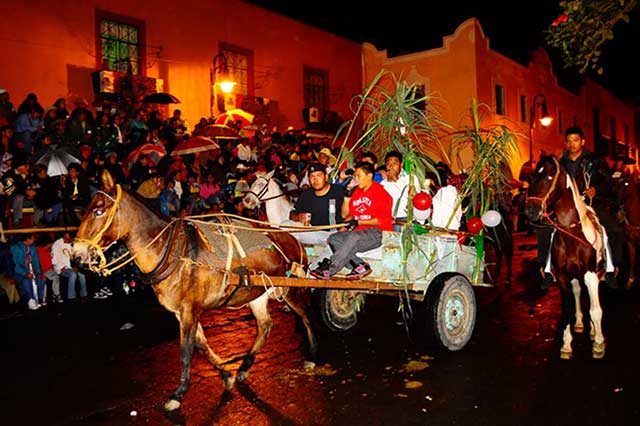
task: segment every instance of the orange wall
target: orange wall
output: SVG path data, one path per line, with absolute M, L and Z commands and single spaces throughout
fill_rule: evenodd
M 541 92 L 546 99 L 549 114 L 555 119 L 547 129 L 537 124 L 533 132 L 533 159 L 537 159 L 541 151 L 559 154 L 563 148 L 563 130 L 575 123 L 584 129 L 589 147 L 593 149 L 592 105 L 598 105 L 601 109 L 601 130 L 608 134 L 609 116 L 615 115 L 618 139 L 624 139 L 624 123 L 629 126 L 629 143 L 637 147 L 633 125 L 633 109 L 625 105 L 604 89 L 589 80 L 578 95 L 559 86 L 547 55 L 542 48 L 533 53 L 530 62 L 526 67 L 490 49 L 489 41 L 477 19 L 471 18 L 462 23 L 452 35 L 444 37 L 442 47 L 403 56 L 388 58 L 385 51 L 377 51 L 375 47 L 365 44 L 363 48 L 364 62 L 363 80 L 366 86 L 381 68 L 389 70 L 395 74 L 407 76 L 407 82 L 425 84 L 428 93 L 438 94 L 444 101 L 441 110 L 443 116 L 455 129 L 469 125 L 469 109 L 472 98 L 476 98 L 479 104 L 486 104 L 490 110 L 484 122 L 485 126 L 494 123 L 504 124 L 519 135 L 519 153 L 515 155 L 511 167 L 514 173 L 518 173 L 523 163 L 529 159 L 530 110 L 535 96 Z M 495 115 L 496 101 L 495 85 L 503 85 L 505 92 L 505 116 Z M 521 120 L 520 96 L 526 96 L 526 120 Z M 467 167 L 473 157 L 467 152 L 463 157 L 463 167 Z M 562 129 L 558 119 L 561 111 L 563 118 Z M 459 170 L 459 165 L 453 164 L 454 170 Z
M 36 0 L 27 2 L 13 2 L 12 8 L 3 10 L 3 23 L 0 27 L 0 56 L 6 59 L 0 70 L 0 84 L 10 92 L 14 104 L 18 104 L 29 92 L 37 93 L 43 106 L 48 106 L 58 97 L 66 97 L 71 101 L 79 96 L 92 100 L 90 73 L 96 69 L 95 11 L 98 9 L 144 21 L 146 28 L 147 76 L 165 79 L 165 88 L 183 102 L 178 106 L 192 125 L 202 116 L 208 116 L 210 109 L 210 79 L 211 61 L 218 51 L 220 43 L 227 43 L 253 51 L 254 56 L 256 88 L 254 95 L 277 101 L 282 115 L 280 125 L 302 127 L 303 89 L 303 65 L 329 70 L 330 109 L 338 112 L 345 118 L 351 117 L 348 107 L 350 98 L 361 91 L 361 46 L 357 43 L 255 6 L 235 0 L 183 1 L 157 0 L 151 3 L 120 0 L 90 0 L 81 2 L 68 0 Z

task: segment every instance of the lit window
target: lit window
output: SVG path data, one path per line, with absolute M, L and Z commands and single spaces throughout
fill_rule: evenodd
M 140 41 L 138 28 L 132 25 L 121 23 L 107 19 L 100 19 L 100 42 L 103 68 L 114 71 L 136 74 L 140 74 Z
M 238 49 L 228 48 L 223 48 L 222 51 L 225 55 L 227 67 L 229 72 L 229 76 L 237 83 L 234 87 L 233 93 L 246 96 L 249 95 L 249 73 L 250 53 Z

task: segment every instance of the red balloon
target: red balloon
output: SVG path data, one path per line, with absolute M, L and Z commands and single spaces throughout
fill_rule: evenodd
M 477 234 L 482 230 L 483 226 L 483 224 L 481 218 L 477 217 L 472 217 L 467 220 L 467 231 L 473 234 Z
M 428 193 L 424 192 L 420 192 L 415 194 L 412 201 L 414 207 L 418 210 L 425 210 L 429 209 L 432 205 L 432 197 Z
M 457 236 L 457 240 L 459 244 L 464 244 L 466 242 L 467 236 L 465 234 L 459 233 Z

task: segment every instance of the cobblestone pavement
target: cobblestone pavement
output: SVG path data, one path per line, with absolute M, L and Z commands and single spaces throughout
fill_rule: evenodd
M 514 287 L 477 288 L 479 314 L 474 336 L 465 349 L 454 354 L 436 350 L 425 337 L 421 304 L 414 304 L 414 320 L 408 336 L 398 310 L 398 300 L 391 297 L 369 297 L 357 328 L 346 335 L 321 334 L 321 351 L 316 369 L 304 370 L 304 333 L 292 314 L 275 302 L 270 306 L 275 325 L 245 384 L 224 395 L 220 378 L 200 356 L 194 356 L 191 388 L 179 413 L 168 417 L 162 410 L 163 403 L 177 385 L 180 373 L 177 321 L 150 297 L 111 299 L 75 306 L 51 307 L 0 321 L 2 380 L 0 388 L 0 423 L 8 425 L 463 425 L 598 425 L 637 424 L 640 419 L 640 373 L 637 365 L 640 358 L 640 293 L 601 289 L 607 350 L 605 360 L 592 360 L 588 331 L 574 338 L 574 360 L 559 361 L 559 337 L 560 297 L 556 286 L 545 294 L 536 290 L 538 276 L 530 263 L 535 251 L 518 251 L 514 259 Z M 208 312 L 202 322 L 210 344 L 223 358 L 247 352 L 255 333 L 254 320 L 247 309 Z M 136 326 L 128 330 L 119 329 L 127 322 Z M 520 235 L 516 244 L 532 242 Z

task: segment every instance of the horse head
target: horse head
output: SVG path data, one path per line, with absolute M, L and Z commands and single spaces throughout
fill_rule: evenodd
M 531 176 L 531 183 L 528 192 L 527 200 L 525 208 L 525 213 L 530 222 L 536 223 L 540 222 L 545 215 L 548 214 L 547 208 L 555 203 L 559 197 L 557 189 L 558 181 L 561 174 L 561 167 L 556 157 L 552 155 L 548 155 L 541 158 Z
M 266 198 L 276 195 L 275 193 L 270 193 L 270 189 L 275 188 L 279 188 L 277 184 L 275 186 L 271 185 L 275 169 L 265 175 L 258 175 L 243 199 L 243 202 L 246 208 L 253 209 L 260 205 L 261 202 Z
M 106 169 L 102 174 L 103 189 L 98 191 L 86 209 L 85 214 L 79 227 L 73 247 L 72 260 L 76 265 L 94 270 L 106 264 L 105 251 L 118 240 L 123 237 L 117 213 L 122 196 L 122 190 L 120 186 L 115 184 L 113 178 Z

